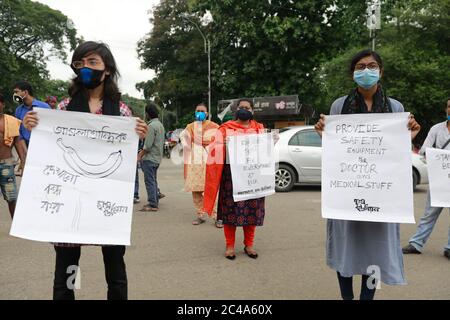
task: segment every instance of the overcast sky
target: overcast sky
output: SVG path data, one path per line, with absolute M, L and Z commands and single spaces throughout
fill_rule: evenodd
M 142 98 L 142 94 L 135 89 L 135 84 L 153 78 L 154 74 L 151 70 L 140 70 L 140 62 L 136 53 L 137 42 L 149 32 L 151 28 L 148 10 L 152 9 L 154 5 L 158 4 L 160 0 L 128 0 L 122 1 L 106 0 L 33 0 L 47 5 L 52 8 L 60 11 L 73 21 L 78 32 L 78 36 L 83 36 L 85 40 L 103 41 L 109 45 L 118 65 L 121 76 L 119 84 L 121 91 L 135 97 Z M 53 79 L 69 80 L 74 74 L 68 65 L 69 61 L 64 62 L 58 59 L 52 58 L 48 63 L 48 68 Z M 67 59 L 71 58 L 70 52 Z

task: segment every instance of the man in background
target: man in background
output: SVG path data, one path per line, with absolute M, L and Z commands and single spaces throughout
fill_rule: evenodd
M 5 101 L 4 96 L 0 94 L 0 188 L 4 198 L 8 205 L 11 218 L 13 218 L 17 199 L 18 193 L 14 169 L 15 165 L 15 161 L 12 152 L 12 148 L 15 147 L 22 164 L 25 163 L 27 149 L 24 140 L 20 139 L 20 131 L 21 121 L 10 115 L 4 114 Z
M 148 127 L 148 132 L 144 144 L 144 148 L 139 152 L 138 161 L 141 161 L 141 166 L 144 173 L 144 177 L 148 199 L 148 203 L 139 211 L 150 212 L 155 212 L 159 210 L 159 193 L 157 179 L 157 171 L 162 160 L 164 143 L 165 131 L 163 125 L 158 118 L 158 107 L 153 103 L 149 103 L 146 108 L 146 115 L 149 120 Z
M 33 88 L 28 82 L 24 81 L 20 81 L 15 84 L 14 90 L 13 100 L 20 105 L 16 108 L 15 115 L 16 118 L 22 121 L 27 113 L 35 108 L 41 108 L 50 109 L 50 106 L 46 103 L 38 100 L 34 98 L 33 93 Z M 21 123 L 20 130 L 20 138 L 24 140 L 28 149 L 31 133 Z

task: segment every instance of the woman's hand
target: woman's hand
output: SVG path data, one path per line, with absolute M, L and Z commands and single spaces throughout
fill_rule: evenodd
M 138 135 L 140 139 L 144 139 L 146 137 L 148 130 L 148 125 L 142 119 L 138 118 L 137 119 L 136 132 Z
M 29 111 L 25 116 L 23 120 L 23 124 L 26 129 L 30 131 L 35 127 L 38 125 L 39 120 L 36 112 L 34 111 Z
M 314 127 L 317 133 L 322 137 L 322 132 L 324 131 L 325 125 L 325 115 L 321 113 L 319 121 L 316 123 Z
M 417 135 L 420 131 L 421 130 L 421 126 L 419 124 L 415 119 L 413 114 L 412 114 L 409 116 L 408 129 L 411 130 L 411 139 L 413 140 Z

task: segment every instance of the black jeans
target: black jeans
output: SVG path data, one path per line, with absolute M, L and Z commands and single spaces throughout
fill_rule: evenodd
M 342 277 L 339 272 L 337 273 L 341 294 L 343 300 L 354 300 L 353 287 L 353 277 Z M 369 278 L 370 277 L 366 275 L 362 275 L 362 279 L 360 296 L 360 300 L 373 300 L 375 295 L 376 287 L 372 289 L 368 288 L 367 283 Z
M 124 260 L 124 256 L 126 250 L 125 246 L 103 246 L 102 250 L 105 269 L 105 275 L 108 287 L 107 296 L 108 300 L 127 300 L 128 297 L 126 268 Z M 81 247 L 61 247 L 55 246 L 56 256 L 55 275 L 54 279 L 53 296 L 53 300 L 74 300 L 75 296 L 73 288 L 69 288 L 68 284 L 69 276 L 74 283 L 74 272 L 71 266 L 78 266 L 81 252 Z

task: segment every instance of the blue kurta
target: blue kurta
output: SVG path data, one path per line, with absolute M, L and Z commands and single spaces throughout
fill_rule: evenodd
M 402 285 L 406 284 L 404 270 L 403 257 L 400 240 L 400 225 L 395 223 L 364 222 L 356 221 L 335 220 L 329 219 L 327 222 L 327 246 L 326 244 L 327 265 L 331 268 L 339 272 L 343 277 L 350 277 L 354 275 L 371 275 L 373 271 L 367 269 L 373 266 L 378 266 L 381 273 L 381 281 L 389 285 Z M 331 108 L 330 115 L 336 115 L 341 114 L 342 109 L 346 96 L 338 99 L 334 102 Z M 400 102 L 390 98 L 393 113 L 394 112 L 404 112 L 404 108 Z

